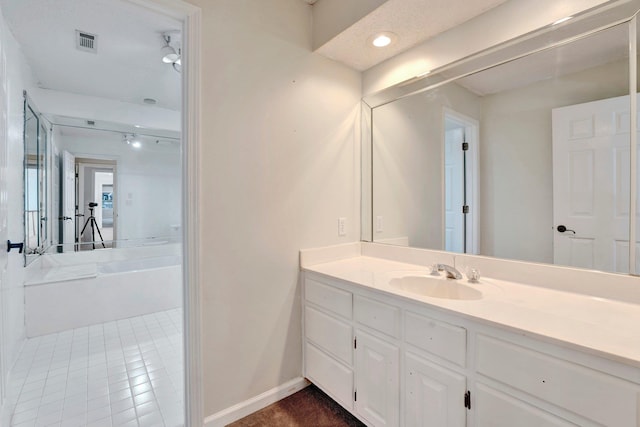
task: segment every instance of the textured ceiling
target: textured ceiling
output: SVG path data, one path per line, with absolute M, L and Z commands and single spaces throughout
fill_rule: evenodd
M 144 98 L 157 98 L 157 106 L 175 110 L 180 110 L 180 75 L 169 66 L 161 62 L 160 52 L 163 42 L 161 35 L 163 31 L 180 29 L 180 23 L 174 20 L 120 0 L 0 0 L 0 6 L 12 32 L 19 43 L 40 87 L 79 94 L 95 96 L 142 104 Z M 77 50 L 75 44 L 75 29 L 98 35 L 96 54 Z
M 363 71 L 399 53 L 481 14 L 507 0 L 388 0 L 378 8 L 319 48 L 317 52 L 348 65 L 357 70 Z M 398 36 L 396 42 L 385 48 L 375 48 L 368 42 L 372 36 L 383 31 L 390 31 Z

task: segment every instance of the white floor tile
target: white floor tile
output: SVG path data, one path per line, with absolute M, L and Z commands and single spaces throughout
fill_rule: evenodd
M 164 427 L 164 420 L 159 412 L 154 412 L 140 416 L 139 416 L 138 420 L 140 427 Z
M 125 411 L 112 415 L 112 422 L 114 426 L 120 426 L 129 423 L 133 420 L 135 421 L 137 418 L 134 408 L 132 408 Z
M 105 417 L 107 418 L 100 419 L 92 422 L 91 425 L 93 427 L 112 427 L 112 422 L 111 417 Z
M 70 426 L 112 427 L 119 426 L 183 426 L 184 405 L 183 401 L 182 312 L 176 309 L 28 339 L 24 346 L 12 372 L 12 379 L 7 391 L 7 396 L 14 396 L 16 402 L 11 427 Z

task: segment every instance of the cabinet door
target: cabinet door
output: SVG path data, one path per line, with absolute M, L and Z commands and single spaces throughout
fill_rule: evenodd
M 374 427 L 383 426 L 397 426 L 399 422 L 399 351 L 398 347 L 359 330 L 356 330 L 357 345 L 356 350 L 356 399 L 355 403 L 356 413 Z
M 464 405 L 464 397 L 466 390 L 466 377 L 432 363 L 410 353 L 406 353 L 404 373 L 405 385 L 405 423 L 407 427 L 419 426 L 424 427 L 464 427 L 466 423 L 466 409 Z
M 516 425 L 519 427 L 577 427 L 577 425 L 549 413 L 487 386 L 482 384 L 477 384 L 476 389 L 475 398 L 476 424 L 477 427 L 512 427 Z M 592 424 L 580 424 L 584 427 Z
M 340 363 L 310 343 L 306 343 L 305 350 L 305 373 L 306 377 L 328 394 L 349 411 L 353 411 L 353 371 Z

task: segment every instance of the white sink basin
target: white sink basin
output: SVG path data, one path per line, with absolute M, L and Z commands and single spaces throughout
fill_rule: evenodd
M 446 299 L 461 300 L 476 300 L 482 298 L 482 293 L 478 290 L 454 280 L 424 276 L 410 275 L 405 277 L 395 278 L 390 280 L 390 285 L 395 288 L 408 292 L 430 297 Z

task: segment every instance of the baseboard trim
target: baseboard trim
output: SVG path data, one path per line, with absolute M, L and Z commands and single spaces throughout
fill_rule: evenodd
M 204 427 L 223 427 L 246 416 L 295 393 L 303 389 L 309 385 L 309 381 L 302 377 L 298 377 L 259 395 L 225 409 L 205 418 L 204 423 Z

